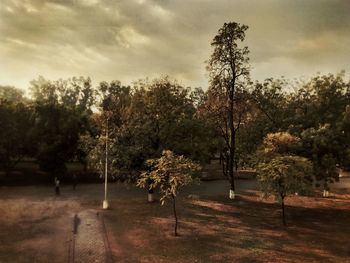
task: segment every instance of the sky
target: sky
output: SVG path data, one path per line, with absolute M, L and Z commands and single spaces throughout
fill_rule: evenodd
M 284 76 L 289 79 L 314 76 L 317 72 L 326 73 L 337 73 L 344 69 L 349 77 L 350 67 L 350 0 L 151 0 L 0 0 L 0 85 L 9 85 L 25 89 L 29 87 L 30 81 L 41 76 L 53 80 L 75 76 L 90 76 L 95 84 L 101 81 L 120 80 L 124 85 L 147 77 L 152 78 L 167 75 L 178 80 L 182 85 L 187 86 L 207 88 L 208 80 L 205 61 L 209 59 L 212 49 L 210 45 L 211 41 L 225 22 L 236 22 L 249 25 L 243 45 L 248 46 L 250 51 L 251 79 L 256 80 Z

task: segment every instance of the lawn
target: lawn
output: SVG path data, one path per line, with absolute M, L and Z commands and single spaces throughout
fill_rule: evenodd
M 87 209 L 96 209 L 102 212 L 113 257 L 115 262 L 350 262 L 350 192 L 338 189 L 330 198 L 297 196 L 287 199 L 287 227 L 282 227 L 280 209 L 273 199 L 262 200 L 260 191 L 252 190 L 239 190 L 237 199 L 232 201 L 214 191 L 207 191 L 211 186 L 218 187 L 214 182 L 208 182 L 203 185 L 187 189 L 178 197 L 179 237 L 173 237 L 173 222 L 171 203 L 161 206 L 157 203 L 147 203 L 145 191 L 127 185 L 110 184 L 109 193 L 111 209 L 107 211 L 101 210 L 103 195 L 103 184 L 79 185 L 77 190 L 73 191 L 71 186 L 62 186 L 62 196 L 55 198 L 51 187 L 0 187 L 0 234 L 0 262 L 67 262 L 68 248 L 73 222 L 74 214 Z

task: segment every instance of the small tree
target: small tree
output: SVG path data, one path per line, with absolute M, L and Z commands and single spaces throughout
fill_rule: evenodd
M 140 178 L 137 183 L 138 187 L 144 188 L 148 186 L 151 189 L 159 188 L 161 196 L 161 199 L 160 199 L 162 206 L 167 198 L 171 198 L 173 203 L 173 209 L 175 221 L 174 232 L 175 236 L 178 236 L 177 229 L 178 223 L 178 219 L 176 211 L 176 196 L 179 188 L 186 185 L 190 184 L 193 180 L 192 176 L 195 172 L 199 170 L 200 166 L 189 159 L 182 156 L 176 156 L 173 152 L 169 150 L 162 151 L 162 156 L 158 159 L 151 159 L 146 162 L 150 166 L 150 170 L 142 173 Z
M 258 165 L 258 179 L 265 194 L 271 194 L 275 196 L 281 204 L 282 212 L 282 216 L 283 224 L 286 225 L 285 214 L 284 200 L 286 196 L 298 192 L 307 190 L 311 185 L 312 167 L 312 163 L 305 158 L 297 156 L 279 156 L 271 160 L 271 161 Z

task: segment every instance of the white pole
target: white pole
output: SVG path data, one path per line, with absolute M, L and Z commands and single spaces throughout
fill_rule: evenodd
M 107 118 L 106 135 L 105 153 L 105 195 L 103 203 L 103 209 L 108 209 L 109 206 L 107 198 L 107 187 L 108 165 L 108 118 Z

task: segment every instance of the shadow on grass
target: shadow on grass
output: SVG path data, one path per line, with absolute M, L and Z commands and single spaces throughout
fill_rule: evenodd
M 279 205 L 240 197 L 238 197 L 234 202 L 220 197 L 218 198 L 206 198 L 198 200 L 189 200 L 187 208 L 189 211 L 187 220 L 192 222 L 203 223 L 208 227 L 212 226 L 216 226 L 215 231 L 216 240 L 206 245 L 211 248 L 220 244 L 218 249 L 222 249 L 225 244 L 229 247 L 233 247 L 251 251 L 284 255 L 282 257 L 291 258 L 297 260 L 313 260 L 325 262 L 328 260 L 325 255 L 348 258 L 350 255 L 350 251 L 347 244 L 350 242 L 350 234 L 348 226 L 350 215 L 350 211 L 346 210 L 330 208 L 309 208 L 294 206 L 286 206 L 288 227 L 283 227 L 282 224 Z M 246 260 L 256 260 L 256 257 L 250 258 L 246 256 Z M 209 238 L 206 242 L 210 242 Z

